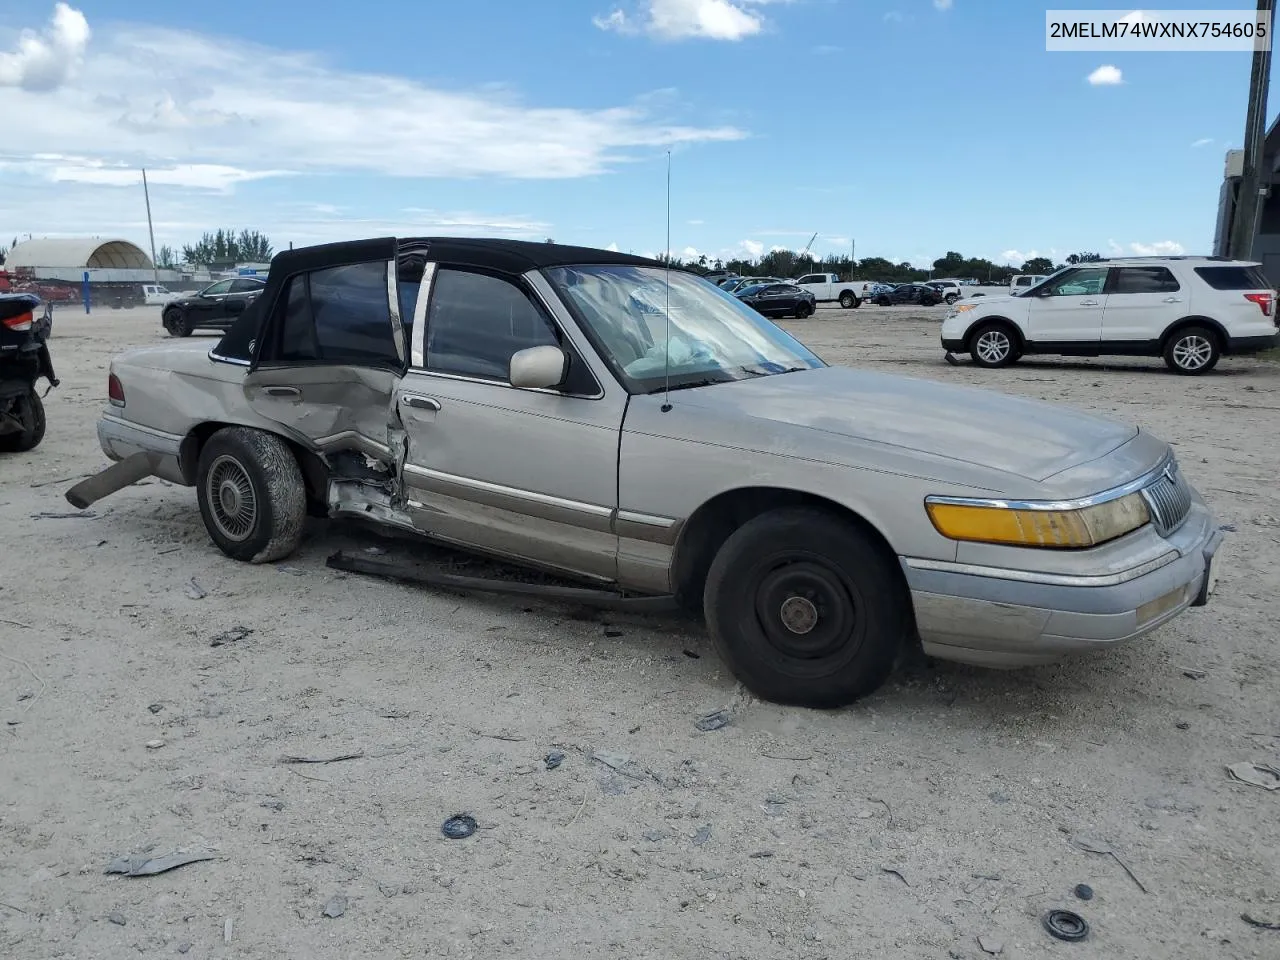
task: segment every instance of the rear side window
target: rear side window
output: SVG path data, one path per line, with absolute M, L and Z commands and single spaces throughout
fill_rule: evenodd
M 242 279 L 232 280 L 230 291 L 233 293 L 238 293 L 261 292 L 265 288 L 263 284 L 255 280 Z
M 1195 268 L 1195 273 L 1201 277 L 1208 285 L 1217 290 L 1241 291 L 1248 290 L 1270 290 L 1273 286 L 1259 266 L 1213 266 Z
M 1159 266 L 1145 266 L 1141 267 L 1123 267 L 1118 269 L 1113 292 L 1119 294 L 1176 292 L 1181 288 L 1176 278 L 1168 268 Z
M 280 302 L 274 356 L 262 359 L 299 363 L 400 366 L 400 362 L 393 338 L 387 299 L 385 263 L 367 262 L 330 268 L 293 276 Z

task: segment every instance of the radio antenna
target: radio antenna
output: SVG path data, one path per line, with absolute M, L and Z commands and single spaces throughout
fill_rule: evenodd
M 664 306 L 665 325 L 664 340 L 664 401 L 661 408 L 662 413 L 668 412 L 672 409 L 670 401 L 670 352 L 671 348 L 670 331 L 670 316 L 669 312 L 670 300 L 671 242 L 671 151 L 667 150 L 666 202 L 666 248 L 664 282 L 665 301 Z

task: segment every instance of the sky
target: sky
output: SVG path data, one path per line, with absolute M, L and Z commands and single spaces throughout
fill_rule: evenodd
M 608 247 L 650 255 L 667 247 L 667 172 L 670 151 L 670 249 L 685 256 L 750 257 L 778 247 L 813 250 L 926 264 L 950 250 L 1003 263 L 1086 250 L 1109 254 L 1210 253 L 1225 151 L 1242 142 L 1251 59 L 1247 53 L 1045 52 L 1045 5 L 1013 0 L 477 0 L 365 0 L 357 4 L 298 0 L 229 0 L 188 6 L 167 0 L 0 0 L 0 244 L 17 235 L 122 237 L 148 247 L 140 168 L 147 167 L 156 244 L 178 247 L 219 226 L 263 230 L 280 247 L 369 236 L 492 235 Z M 1159 9 L 1253 6 L 1242 2 L 1163 0 Z M 1100 4 L 1054 0 L 1053 9 L 1093 9 Z

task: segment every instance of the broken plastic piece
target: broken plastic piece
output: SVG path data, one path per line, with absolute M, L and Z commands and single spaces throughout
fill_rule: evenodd
M 150 876 L 160 874 L 193 863 L 217 859 L 212 854 L 175 854 L 158 857 L 122 857 L 112 861 L 103 872 L 107 874 L 119 874 L 132 877 Z
M 545 757 L 546 770 L 554 770 L 562 763 L 565 758 L 565 754 L 561 751 L 557 750 L 550 750 Z
M 1077 898 L 1083 901 L 1093 900 L 1094 894 L 1092 887 L 1087 884 L 1081 883 L 1074 888 L 1074 893 Z
M 329 918 L 337 918 L 344 915 L 347 907 L 347 902 L 346 898 L 340 895 L 335 895 L 326 903 L 322 911 L 323 916 Z
M 1042 922 L 1046 930 L 1055 938 L 1069 942 L 1074 942 L 1086 939 L 1089 933 L 1089 924 L 1080 916 L 1071 911 L 1061 910 L 1051 910 L 1043 917 Z
M 460 814 L 449 818 L 442 824 L 442 834 L 449 839 L 464 839 L 473 835 L 477 828 L 477 822 L 472 816 Z
M 731 714 L 726 710 L 722 709 L 707 714 L 699 718 L 695 724 L 698 730 L 708 732 L 720 729 L 728 725 L 731 721 Z
M 1226 766 L 1227 771 L 1230 778 L 1238 782 L 1259 787 L 1271 791 L 1280 789 L 1280 768 L 1265 764 L 1258 764 L 1247 762 L 1242 762 Z

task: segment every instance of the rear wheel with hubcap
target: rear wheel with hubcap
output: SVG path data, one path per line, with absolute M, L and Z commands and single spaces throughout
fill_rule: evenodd
M 841 307 L 847 309 L 857 308 L 860 304 L 860 300 L 851 291 L 845 291 L 840 294 L 839 301 Z
M 995 368 L 1006 366 L 1016 361 L 1019 355 L 1015 338 L 1009 327 L 1003 323 L 996 322 L 982 325 L 974 333 L 971 340 L 970 353 L 975 364 L 982 367 Z
M 813 305 L 806 301 L 800 301 L 795 310 L 795 317 L 798 319 L 805 319 L 812 315 L 814 311 Z
M 301 471 L 293 452 L 280 437 L 256 429 L 230 426 L 215 433 L 200 452 L 197 474 L 197 496 L 201 514 L 211 539 L 228 556 L 241 561 L 260 563 L 281 559 L 294 551 L 301 540 L 306 512 L 306 491 Z
M 1184 375 L 1200 375 L 1213 369 L 1217 364 L 1220 354 L 1216 335 L 1206 328 L 1197 326 L 1181 329 L 1171 336 L 1164 349 L 1164 358 L 1168 367 L 1176 373 Z
M 775 702 L 827 709 L 843 706 L 877 689 L 887 678 L 910 624 L 909 598 L 897 566 L 873 538 L 855 524 L 823 509 L 785 508 L 764 513 L 747 522 L 728 538 L 711 564 L 704 593 L 704 614 L 716 648 L 735 676 L 756 695 Z

